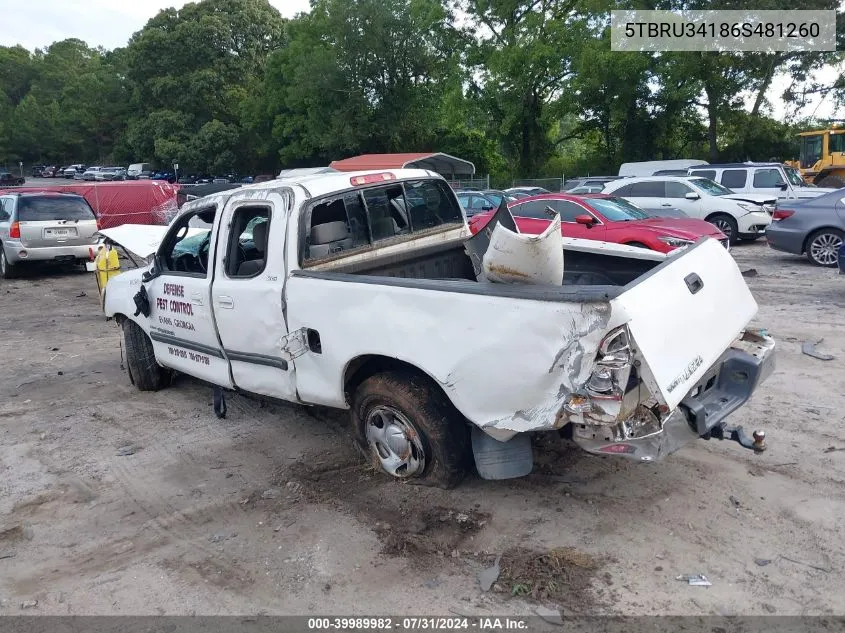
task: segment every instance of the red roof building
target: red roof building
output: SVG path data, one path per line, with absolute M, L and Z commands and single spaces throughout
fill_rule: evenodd
M 444 153 L 436 152 L 416 153 L 366 154 L 331 162 L 330 167 L 339 171 L 354 171 L 388 169 L 409 168 L 427 169 L 453 179 L 470 176 L 475 173 L 475 167 L 473 163 Z

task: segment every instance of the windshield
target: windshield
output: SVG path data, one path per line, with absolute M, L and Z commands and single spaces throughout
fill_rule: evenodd
M 650 217 L 644 210 L 632 204 L 623 198 L 614 197 L 612 198 L 597 198 L 588 200 L 589 204 L 602 214 L 606 218 L 610 221 L 625 221 L 645 219 Z
M 75 197 L 55 196 L 57 197 L 22 197 L 19 202 L 18 221 L 83 220 L 95 220 L 95 215 L 88 204 L 83 198 Z
M 793 167 L 786 167 L 784 168 L 788 181 L 794 186 L 806 186 L 806 184 L 802 178 L 799 171 Z
M 712 180 L 705 178 L 691 178 L 687 181 L 701 191 L 710 195 L 717 196 L 722 196 L 734 193 L 731 190 L 719 184 Z

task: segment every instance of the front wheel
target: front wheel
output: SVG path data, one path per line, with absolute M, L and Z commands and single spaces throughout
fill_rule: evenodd
M 469 447 L 469 436 L 467 428 L 457 412 L 435 385 L 426 377 L 412 372 L 388 371 L 367 378 L 356 390 L 351 411 L 352 431 L 357 444 L 376 468 L 393 477 L 415 483 L 448 489 L 458 484 L 464 477 L 468 463 Z
M 133 321 L 126 319 L 122 325 L 127 357 L 127 364 L 130 380 L 139 391 L 158 391 L 169 383 L 172 375 L 171 371 L 162 367 L 157 363 L 151 341 L 144 331 Z
M 819 266 L 834 267 L 838 265 L 839 250 L 843 242 L 843 233 L 837 229 L 829 228 L 814 231 L 808 238 L 806 248 L 806 254 L 809 260 L 814 264 Z
M 730 244 L 732 245 L 736 244 L 739 238 L 738 233 L 738 226 L 735 218 L 727 214 L 721 213 L 710 216 L 707 220 L 722 232 L 728 239 Z

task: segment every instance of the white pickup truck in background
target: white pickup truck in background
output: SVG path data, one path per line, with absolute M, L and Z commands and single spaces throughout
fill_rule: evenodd
M 491 284 L 479 266 L 496 222 L 513 225 L 508 211 L 502 207 L 486 230 L 471 238 L 455 194 L 441 177 L 425 170 L 394 170 L 386 172 L 326 173 L 264 182 L 190 201 L 163 232 L 151 263 L 109 280 L 103 307 L 123 328 L 130 378 L 141 391 L 165 388 L 174 369 L 226 389 L 237 389 L 304 404 L 350 409 L 353 437 L 371 463 L 395 477 L 448 488 L 460 481 L 473 456 L 483 478 L 505 478 L 532 470 L 531 432 L 566 432 L 588 452 L 654 461 L 696 438 L 730 438 L 755 451 L 764 449 L 762 433 L 752 439 L 725 424 L 726 416 L 743 404 L 774 366 L 774 341 L 763 332 L 746 329 L 758 309 L 731 255 L 717 241 L 705 239 L 671 257 L 626 246 L 564 239 L 564 274 L 560 284 Z M 101 232 L 132 251 L 131 226 Z M 149 228 L 142 241 L 149 247 Z

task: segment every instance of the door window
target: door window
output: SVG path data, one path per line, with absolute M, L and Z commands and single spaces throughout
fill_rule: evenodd
M 747 179 L 747 170 L 743 169 L 732 169 L 723 171 L 720 182 L 724 187 L 740 189 L 745 188 Z
M 255 207 L 248 206 L 236 208 L 232 218 L 225 263 L 226 275 L 232 278 L 252 278 L 263 272 L 266 266 L 267 254 L 269 246 L 270 210 L 266 207 Z
M 665 197 L 665 185 L 664 181 L 645 181 L 632 184 L 632 192 L 628 195 L 631 197 L 656 197 L 661 198 Z
M 673 181 L 668 181 L 665 183 L 666 197 L 669 198 L 685 198 L 686 194 L 692 192 L 692 188 L 682 183 Z
M 714 170 L 695 170 L 691 172 L 691 175 L 707 178 L 712 180 L 716 179 L 717 172 Z
M 786 184 L 783 179 L 778 169 L 774 168 L 768 168 L 764 169 L 759 169 L 754 172 L 753 185 L 756 188 L 776 188 Z
M 585 208 L 571 201 L 561 200 L 550 200 L 549 204 L 560 216 L 562 222 L 576 223 L 575 218 L 580 215 L 591 215 Z
M 548 220 L 552 219 L 551 215 L 547 210 L 553 201 L 549 200 L 535 200 L 518 204 L 511 207 L 511 211 L 512 215 L 525 218 Z
M 158 264 L 161 268 L 163 273 L 199 277 L 207 277 L 207 272 L 211 233 L 216 211 L 215 206 L 184 215 L 177 220 L 167 234 L 158 251 Z

